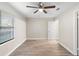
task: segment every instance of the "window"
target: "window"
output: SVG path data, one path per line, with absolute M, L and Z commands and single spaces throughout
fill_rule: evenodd
M 6 12 L 0 11 L 0 44 L 2 44 L 11 40 L 14 38 L 14 20 L 13 16 L 9 14 Z

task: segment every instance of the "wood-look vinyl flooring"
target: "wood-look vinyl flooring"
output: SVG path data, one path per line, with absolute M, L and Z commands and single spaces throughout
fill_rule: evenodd
M 49 40 L 28 40 L 26 41 L 12 53 L 10 56 L 71 56 L 73 55 L 69 52 L 67 50 L 57 43 L 57 41 Z

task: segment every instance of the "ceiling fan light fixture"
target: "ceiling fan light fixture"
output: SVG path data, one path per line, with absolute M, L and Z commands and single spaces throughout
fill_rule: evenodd
M 46 9 L 49 9 L 57 7 L 54 5 L 49 6 L 45 6 L 43 2 L 39 2 L 38 5 L 38 7 L 34 6 L 25 6 L 31 8 L 36 8 L 37 10 L 33 12 L 36 13 L 39 11 L 40 12 L 44 12 L 46 14 L 47 13 Z M 55 10 L 59 10 L 61 8 L 58 8 Z
M 43 9 L 39 9 L 40 12 L 43 12 Z

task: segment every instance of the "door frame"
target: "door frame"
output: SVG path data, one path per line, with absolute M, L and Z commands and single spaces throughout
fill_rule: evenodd
M 76 9 L 73 13 L 73 20 L 74 18 L 73 23 L 73 51 L 74 55 L 78 56 L 78 37 L 79 39 L 78 34 L 78 16 L 79 8 L 77 11 Z

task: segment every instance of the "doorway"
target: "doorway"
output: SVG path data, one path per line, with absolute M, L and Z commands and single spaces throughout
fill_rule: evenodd
M 59 35 L 59 28 L 58 23 L 59 25 L 59 20 L 57 19 L 49 21 L 48 22 L 48 40 L 52 40 L 50 39 L 54 40 L 58 39 Z
M 74 38 L 74 48 L 73 46 L 74 50 L 74 55 L 79 56 L 79 11 L 73 12 L 75 13 L 74 17 L 75 15 L 74 26 L 74 36 L 73 34 Z
M 77 36 L 77 42 L 76 40 L 77 46 L 77 56 L 79 56 L 79 10 L 76 14 L 77 18 L 76 24 L 77 22 L 76 26 L 77 24 L 77 29 L 76 27 L 77 30 L 77 34 L 76 32 Z

